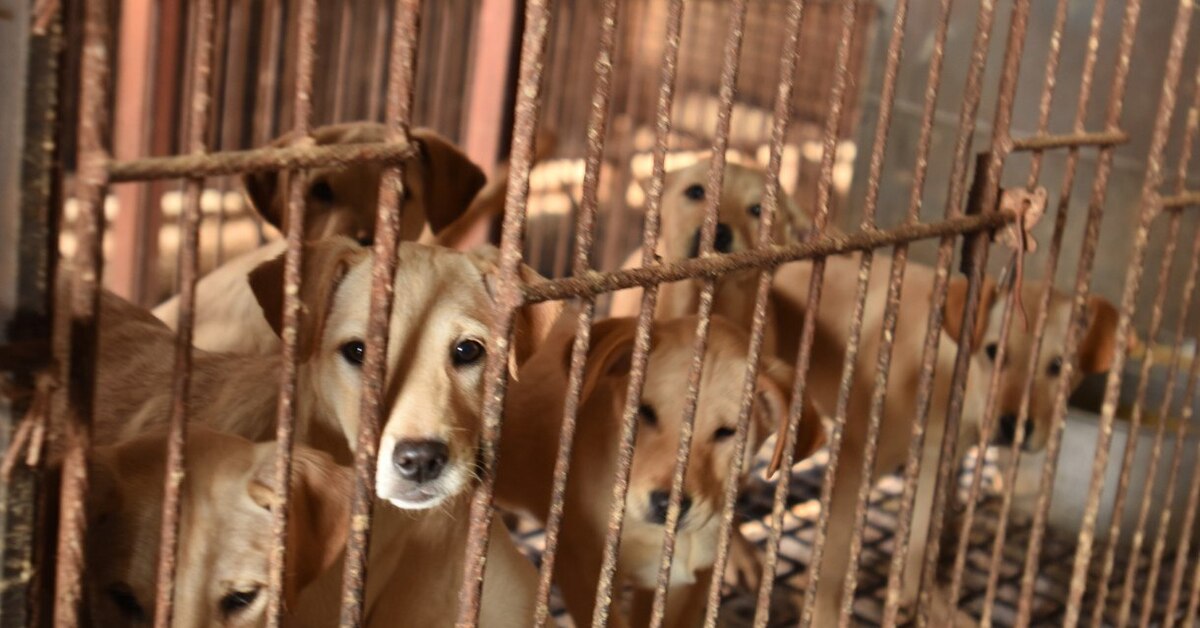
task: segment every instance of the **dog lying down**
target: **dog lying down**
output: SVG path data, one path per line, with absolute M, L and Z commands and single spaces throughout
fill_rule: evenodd
M 257 443 L 200 426 L 192 426 L 186 448 L 187 472 L 182 488 L 179 547 L 174 604 L 175 626 L 252 626 L 265 624 L 275 487 L 275 442 Z M 89 467 L 87 604 L 95 625 L 108 627 L 144 625 L 155 617 L 155 589 L 167 437 L 162 429 L 118 445 L 97 448 Z M 307 587 L 339 558 L 347 537 L 352 470 L 336 465 L 329 455 L 297 445 L 293 460 L 284 602 L 294 608 Z
M 592 328 L 566 496 L 555 577 L 576 625 L 590 625 L 609 512 L 624 402 L 636 328 L 636 319 L 623 318 L 598 321 Z M 702 618 L 720 530 L 720 515 L 729 474 L 746 361 L 747 336 L 725 321 L 712 319 L 673 566 L 666 626 L 695 626 Z M 697 318 L 656 321 L 641 405 L 618 566 L 616 590 L 627 584 L 635 588 L 633 626 L 648 622 L 669 499 Z M 496 495 L 501 504 L 528 512 L 544 521 L 551 505 L 551 489 L 576 317 L 565 315 L 509 388 Z M 788 417 L 793 370 L 777 360 L 766 359 L 761 366 L 742 469 L 747 473 L 756 450 Z M 795 450 L 797 461 L 808 456 L 823 443 L 825 435 L 819 416 L 808 407 L 800 420 Z M 615 605 L 610 618 L 612 625 L 624 625 Z

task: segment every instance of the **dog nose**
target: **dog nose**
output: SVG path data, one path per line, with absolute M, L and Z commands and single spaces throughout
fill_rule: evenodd
M 648 518 L 651 523 L 660 524 L 665 524 L 668 514 L 670 499 L 670 491 L 655 490 L 650 493 L 649 500 L 649 511 Z M 691 497 L 684 493 L 681 500 L 680 515 L 680 519 L 684 518 L 689 510 L 692 503 Z
M 729 226 L 724 223 L 718 223 L 716 233 L 714 244 L 714 248 L 717 252 L 724 253 L 728 253 L 731 251 L 733 242 L 733 233 Z
M 440 441 L 422 440 L 424 441 L 402 441 L 396 444 L 393 454 L 393 462 L 400 476 L 406 480 L 418 483 L 423 483 L 438 478 L 447 463 L 449 452 L 447 445 Z
M 1007 413 L 999 417 L 999 428 L 996 437 L 997 444 L 1004 445 L 1011 445 L 1015 439 L 1015 435 L 1017 422 L 1017 418 L 1015 414 Z

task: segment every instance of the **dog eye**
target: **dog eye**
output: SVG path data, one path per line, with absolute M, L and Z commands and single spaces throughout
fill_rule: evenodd
M 340 353 L 346 361 L 355 366 L 362 366 L 365 355 L 365 344 L 360 341 L 351 341 L 344 344 L 340 347 Z
M 1055 356 L 1050 362 L 1047 367 L 1047 372 L 1050 377 L 1057 377 L 1062 372 L 1063 362 L 1061 356 Z
M 985 348 L 985 352 L 989 360 L 994 362 L 996 358 L 998 347 L 997 343 L 989 343 Z
M 144 610 L 133 593 L 128 586 L 122 583 L 117 583 L 109 587 L 106 592 L 109 597 L 122 614 L 131 619 L 141 621 L 145 619 L 146 615 Z
M 698 201 L 704 199 L 706 194 L 704 186 L 700 184 L 694 184 L 684 189 L 684 195 L 689 199 Z
M 373 237 L 369 235 L 359 235 L 356 239 L 357 243 L 363 246 L 368 247 L 373 245 Z
M 736 434 L 736 429 L 729 427 L 723 426 L 714 430 L 713 437 L 714 441 L 722 441 L 728 439 Z
M 335 199 L 334 192 L 328 181 L 323 180 L 319 180 L 310 185 L 309 193 L 311 197 L 318 201 L 326 203 L 332 203 Z
M 658 424 L 658 418 L 656 413 L 653 408 L 647 405 L 641 405 L 638 409 L 638 413 L 642 420 L 648 425 L 656 428 Z
M 485 354 L 485 350 L 482 344 L 478 341 L 471 339 L 461 341 L 454 345 L 451 354 L 452 361 L 455 366 L 463 366 L 472 364 L 478 362 Z
M 219 605 L 222 615 L 229 616 L 239 612 L 245 609 L 255 602 L 259 593 L 259 588 L 255 588 L 243 591 L 234 591 L 221 598 Z
M 746 208 L 749 214 L 754 217 L 760 217 L 762 210 L 761 204 L 756 203 Z

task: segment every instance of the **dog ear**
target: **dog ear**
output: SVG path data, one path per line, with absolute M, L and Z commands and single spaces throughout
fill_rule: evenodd
M 965 312 L 968 286 L 967 277 L 957 276 L 950 279 L 943 311 L 943 330 L 956 342 L 960 342 L 961 338 L 963 318 Z M 988 327 L 988 314 L 997 296 L 997 287 L 995 283 L 990 277 L 984 276 L 973 334 L 973 347 L 978 348 Z
M 430 129 L 418 128 L 410 132 L 417 145 L 419 158 L 419 174 L 423 180 L 424 200 L 426 218 L 433 233 L 437 234 L 466 212 L 472 201 L 487 181 L 483 171 L 452 143 Z
M 252 208 L 266 221 L 281 231 L 285 229 L 283 220 L 285 213 L 285 196 L 287 192 L 287 171 L 272 170 L 243 174 L 242 181 L 246 196 Z M 273 148 L 280 148 L 292 145 L 302 137 L 292 131 L 277 138 L 267 145 Z
M 517 310 L 513 325 L 513 337 L 510 349 L 509 362 L 510 374 L 515 375 L 519 369 L 537 350 L 549 334 L 563 309 L 560 301 L 546 301 L 523 306 Z M 468 256 L 483 275 L 485 287 L 490 297 L 494 300 L 498 292 L 498 274 L 500 251 L 495 247 L 488 245 L 473 249 Z M 519 279 L 525 286 L 545 281 L 538 273 L 522 263 L 519 267 Z
M 636 332 L 636 319 L 622 317 L 602 320 L 594 323 L 591 330 L 589 347 L 580 396 L 581 402 L 589 398 L 602 378 L 610 376 L 624 376 L 630 372 Z M 569 366 L 571 349 L 569 344 L 564 357 L 568 370 Z
M 304 245 L 300 289 L 300 309 L 297 352 L 301 360 L 311 357 L 323 333 L 324 320 L 337 287 L 352 266 L 369 256 L 370 251 L 347 237 L 335 237 Z M 266 319 L 278 336 L 282 334 L 285 254 L 260 265 L 249 273 L 248 280 Z
M 1088 314 L 1088 325 L 1079 349 L 1079 367 L 1083 373 L 1101 373 L 1109 370 L 1115 357 L 1116 347 L 1116 331 L 1119 315 L 1115 307 L 1104 298 L 1093 295 L 1088 298 L 1087 310 Z M 1136 337 L 1131 337 L 1130 342 L 1131 347 L 1137 344 Z
M 774 358 L 764 357 L 760 369 L 755 402 L 754 415 L 759 422 L 760 443 L 769 431 L 773 430 L 777 438 L 771 461 L 765 473 L 767 477 L 773 476 L 782 464 L 786 441 L 782 437 L 789 418 L 794 370 L 783 362 Z M 807 396 L 803 401 L 801 414 L 797 424 L 792 462 L 796 463 L 809 457 L 825 443 L 827 437 L 820 414 Z
M 287 540 L 288 572 L 285 576 L 284 596 L 289 605 L 294 603 L 299 593 L 337 560 L 344 547 L 348 535 L 353 475 L 351 469 L 337 465 L 328 454 L 297 445 L 293 453 L 289 506 L 289 523 Z M 247 491 L 254 502 L 265 509 L 272 510 L 276 505 L 275 457 L 278 445 L 273 442 L 256 445 L 255 465 L 248 482 Z

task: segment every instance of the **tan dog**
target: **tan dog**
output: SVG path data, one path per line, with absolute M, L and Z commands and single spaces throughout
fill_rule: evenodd
M 665 177 L 661 213 L 661 233 L 657 251 L 664 261 L 677 261 L 698 256 L 701 231 L 707 206 L 706 189 L 711 157 L 682 169 L 668 173 Z M 752 249 L 757 242 L 765 193 L 766 173 L 762 170 L 734 163 L 727 163 L 718 209 L 718 221 L 713 250 L 719 254 Z M 757 271 L 730 273 L 717 281 L 717 311 L 737 320 L 750 320 L 757 283 Z M 674 318 L 696 313 L 700 289 L 699 279 L 661 285 L 654 318 Z M 788 195 L 780 190 L 778 211 L 774 222 L 773 242 L 778 244 L 797 243 L 811 228 L 811 219 Z M 643 292 L 636 288 L 613 293 L 611 316 L 637 316 Z M 640 251 L 634 251 L 621 267 L 632 268 L 640 266 Z
M 190 429 L 186 452 L 187 474 L 182 488 L 179 550 L 175 592 L 174 626 L 264 626 L 267 606 L 276 448 L 275 442 L 258 444 L 196 425 Z M 155 614 L 155 591 L 167 435 L 160 431 L 114 446 L 97 448 L 90 466 L 88 564 L 86 593 L 93 622 L 98 626 L 136 626 L 151 621 Z M 294 608 L 303 590 L 336 561 L 343 548 L 348 530 L 352 470 L 337 466 L 329 456 L 299 445 L 294 452 L 284 598 L 287 607 Z
M 419 152 L 405 163 L 404 174 L 405 201 L 401 210 L 400 240 L 427 242 L 462 216 L 486 181 L 482 171 L 446 139 L 427 129 L 414 129 L 411 134 Z M 211 351 L 251 353 L 272 353 L 278 349 L 277 339 L 266 324 L 246 282 L 246 275 L 261 263 L 281 255 L 287 246 L 280 240 L 234 258 L 197 282 L 193 345 Z M 367 245 L 374 237 L 382 163 L 364 163 L 351 166 L 312 169 L 306 181 L 304 232 L 306 241 L 345 234 Z M 291 173 L 271 171 L 245 175 L 244 182 L 249 202 L 266 221 L 285 233 L 287 228 L 287 197 Z M 313 131 L 312 138 L 317 145 L 377 143 L 388 139 L 385 125 L 359 122 L 321 127 Z M 173 328 L 177 325 L 179 304 L 177 295 L 156 307 L 153 314 Z M 276 140 L 272 146 L 283 147 L 297 144 L 300 139 L 290 133 Z
M 815 625 L 834 625 L 844 577 L 857 488 L 862 481 L 862 461 L 890 267 L 889 261 L 880 259 L 872 266 L 854 382 L 850 396 L 839 466 L 836 474 Z M 915 411 L 917 387 L 934 278 L 933 268 L 911 263 L 907 266 L 900 304 L 876 464 L 869 481 L 900 468 L 906 461 Z M 951 281 L 944 316 L 944 334 L 939 346 L 922 464 L 918 484 L 902 601 L 910 608 L 916 598 L 932 505 L 934 484 L 966 294 L 966 279 L 958 276 Z M 835 408 L 850 323 L 847 315 L 854 307 L 859 255 L 829 257 L 807 387 L 822 408 Z M 985 282 L 973 340 L 973 350 L 955 459 L 961 461 L 967 449 L 977 443 L 1000 330 L 1001 313 L 1010 295 L 990 281 Z M 1056 291 L 1050 302 L 1049 316 L 1028 416 L 1025 447 L 1035 451 L 1043 448 L 1051 428 L 1053 397 L 1064 360 L 1072 358 L 1060 355 L 1069 324 L 1070 299 Z M 805 313 L 812 264 L 799 262 L 782 266 L 774 276 L 773 294 L 779 357 L 794 361 Z M 1023 327 L 1017 314 L 1010 331 L 999 389 L 997 441 L 1011 443 L 1034 338 Z M 1112 362 L 1117 312 L 1106 300 L 1093 296 L 1088 303 L 1086 331 L 1077 356 L 1079 366 L 1070 384 L 1073 390 L 1084 374 L 1105 371 Z M 1023 298 L 1032 320 L 1041 289 L 1040 283 L 1029 281 L 1023 286 Z
M 634 318 L 607 319 L 594 325 L 584 378 L 555 576 L 577 625 L 590 625 L 609 512 L 625 394 L 636 327 Z M 672 570 L 667 626 L 695 626 L 702 617 L 720 528 L 720 516 L 728 477 L 745 368 L 747 338 L 725 320 L 714 318 L 711 329 L 682 504 L 682 516 Z M 659 568 L 659 557 L 681 425 L 687 373 L 690 365 L 696 322 L 695 317 L 656 322 L 642 401 L 615 587 L 618 593 L 626 583 L 635 587 L 634 624 L 645 624 Z M 497 489 L 501 502 L 545 520 L 549 507 L 575 317 L 567 316 L 510 388 Z M 762 364 L 743 466 L 747 473 L 758 446 L 787 419 L 793 370 L 769 358 Z M 825 440 L 819 416 L 807 411 L 801 421 L 796 446 L 797 460 L 807 456 Z M 625 623 L 614 606 L 613 625 Z
M 377 496 L 407 509 L 439 507 L 415 514 L 379 506 L 367 603 L 372 617 L 388 625 L 448 625 L 456 615 L 455 597 L 462 561 L 445 557 L 464 547 L 482 400 L 482 376 L 492 305 L 487 286 L 499 252 L 491 248 L 472 254 L 402 242 L 394 288 L 398 294 L 389 327 L 388 379 Z M 344 238 L 333 238 L 307 247 L 303 272 L 296 429 L 299 440 L 346 460 L 357 439 L 361 364 L 370 290 L 371 252 Z M 104 303 L 95 432 L 100 443 L 126 440 L 166 421 L 170 409 L 172 332 L 109 294 Z M 258 441 L 274 433 L 278 380 L 277 356 L 214 354 L 196 350 L 189 419 Z M 489 575 L 484 588 L 484 624 L 525 626 L 532 610 L 535 575 L 497 521 L 488 553 Z M 512 359 L 518 366 L 536 347 L 558 311 L 552 303 L 527 308 L 518 313 Z M 279 326 L 283 259 L 276 259 L 254 271 L 250 279 L 268 320 Z

